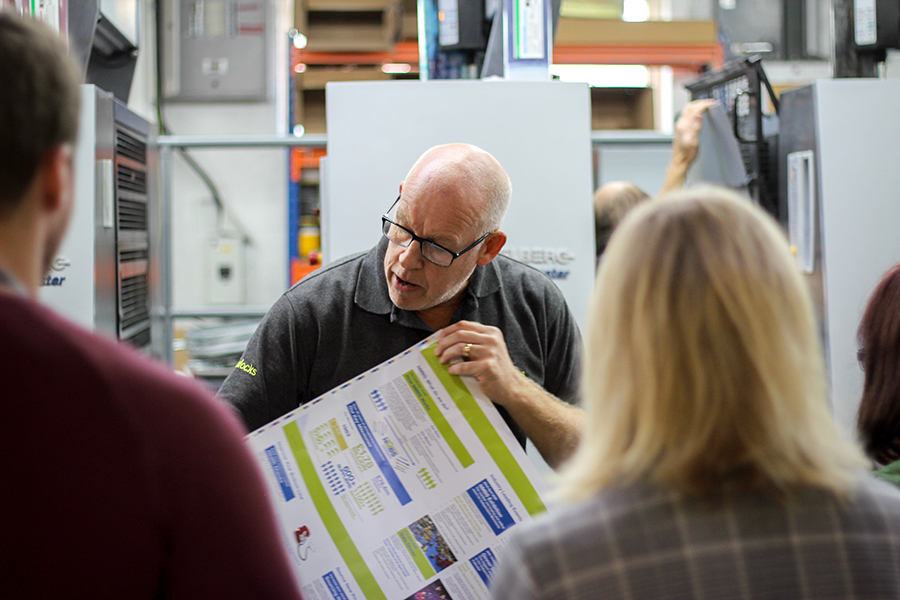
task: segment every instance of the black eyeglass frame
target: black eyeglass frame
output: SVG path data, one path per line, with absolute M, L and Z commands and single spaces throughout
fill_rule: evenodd
M 455 260 L 480 244 L 494 231 L 490 231 L 486 233 L 466 248 L 459 252 L 455 252 L 431 240 L 420 237 L 407 228 L 388 218 L 388 215 L 393 209 L 399 201 L 401 196 L 398 196 L 387 212 L 382 215 L 382 233 L 389 241 L 402 247 L 407 248 L 414 242 L 419 242 L 420 247 L 420 251 L 423 257 L 431 263 L 444 268 L 450 267 Z M 427 256 L 424 249 L 425 243 L 451 255 L 449 263 L 445 265 L 436 262 Z M 405 245 L 393 240 L 388 236 L 386 231 L 388 224 L 395 226 L 409 234 L 412 239 Z

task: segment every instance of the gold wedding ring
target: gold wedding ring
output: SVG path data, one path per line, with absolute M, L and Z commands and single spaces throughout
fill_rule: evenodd
M 470 357 L 470 352 L 472 345 L 471 343 L 466 343 L 464 347 L 463 354 L 463 356 L 467 361 Z

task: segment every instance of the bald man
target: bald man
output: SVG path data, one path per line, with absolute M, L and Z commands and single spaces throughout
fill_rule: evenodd
M 582 413 L 572 405 L 577 397 L 581 340 L 577 326 L 560 291 L 543 273 L 499 254 L 508 237 L 499 229 L 511 197 L 511 183 L 500 163 L 486 151 L 467 144 L 449 144 L 429 149 L 414 165 L 400 186 L 400 194 L 381 219 L 383 238 L 368 252 L 343 258 L 301 280 L 275 303 L 250 341 L 241 361 L 218 392 L 236 407 L 252 431 L 404 351 L 437 330 L 444 330 L 436 351 L 452 374 L 474 376 L 522 442 L 528 436 L 550 466 L 558 466 L 577 445 Z

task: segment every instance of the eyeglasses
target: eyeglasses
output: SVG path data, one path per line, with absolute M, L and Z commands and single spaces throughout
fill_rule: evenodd
M 383 234 L 389 241 L 405 248 L 410 246 L 413 241 L 419 242 L 421 252 L 423 257 L 430 262 L 442 267 L 449 267 L 453 261 L 480 244 L 493 232 L 487 232 L 472 244 L 460 252 L 454 252 L 430 240 L 425 239 L 418 236 L 408 229 L 391 220 L 388 216 L 399 201 L 400 195 L 382 217 L 382 228 Z

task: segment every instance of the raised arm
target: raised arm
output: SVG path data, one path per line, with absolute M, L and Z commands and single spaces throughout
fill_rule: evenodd
M 703 113 L 717 101 L 710 99 L 703 99 L 690 102 L 685 106 L 675 124 L 671 159 L 667 169 L 663 185 L 656 197 L 659 197 L 667 193 L 681 189 L 684 185 L 688 170 L 697 156 L 699 147 L 699 137 L 703 121 Z

